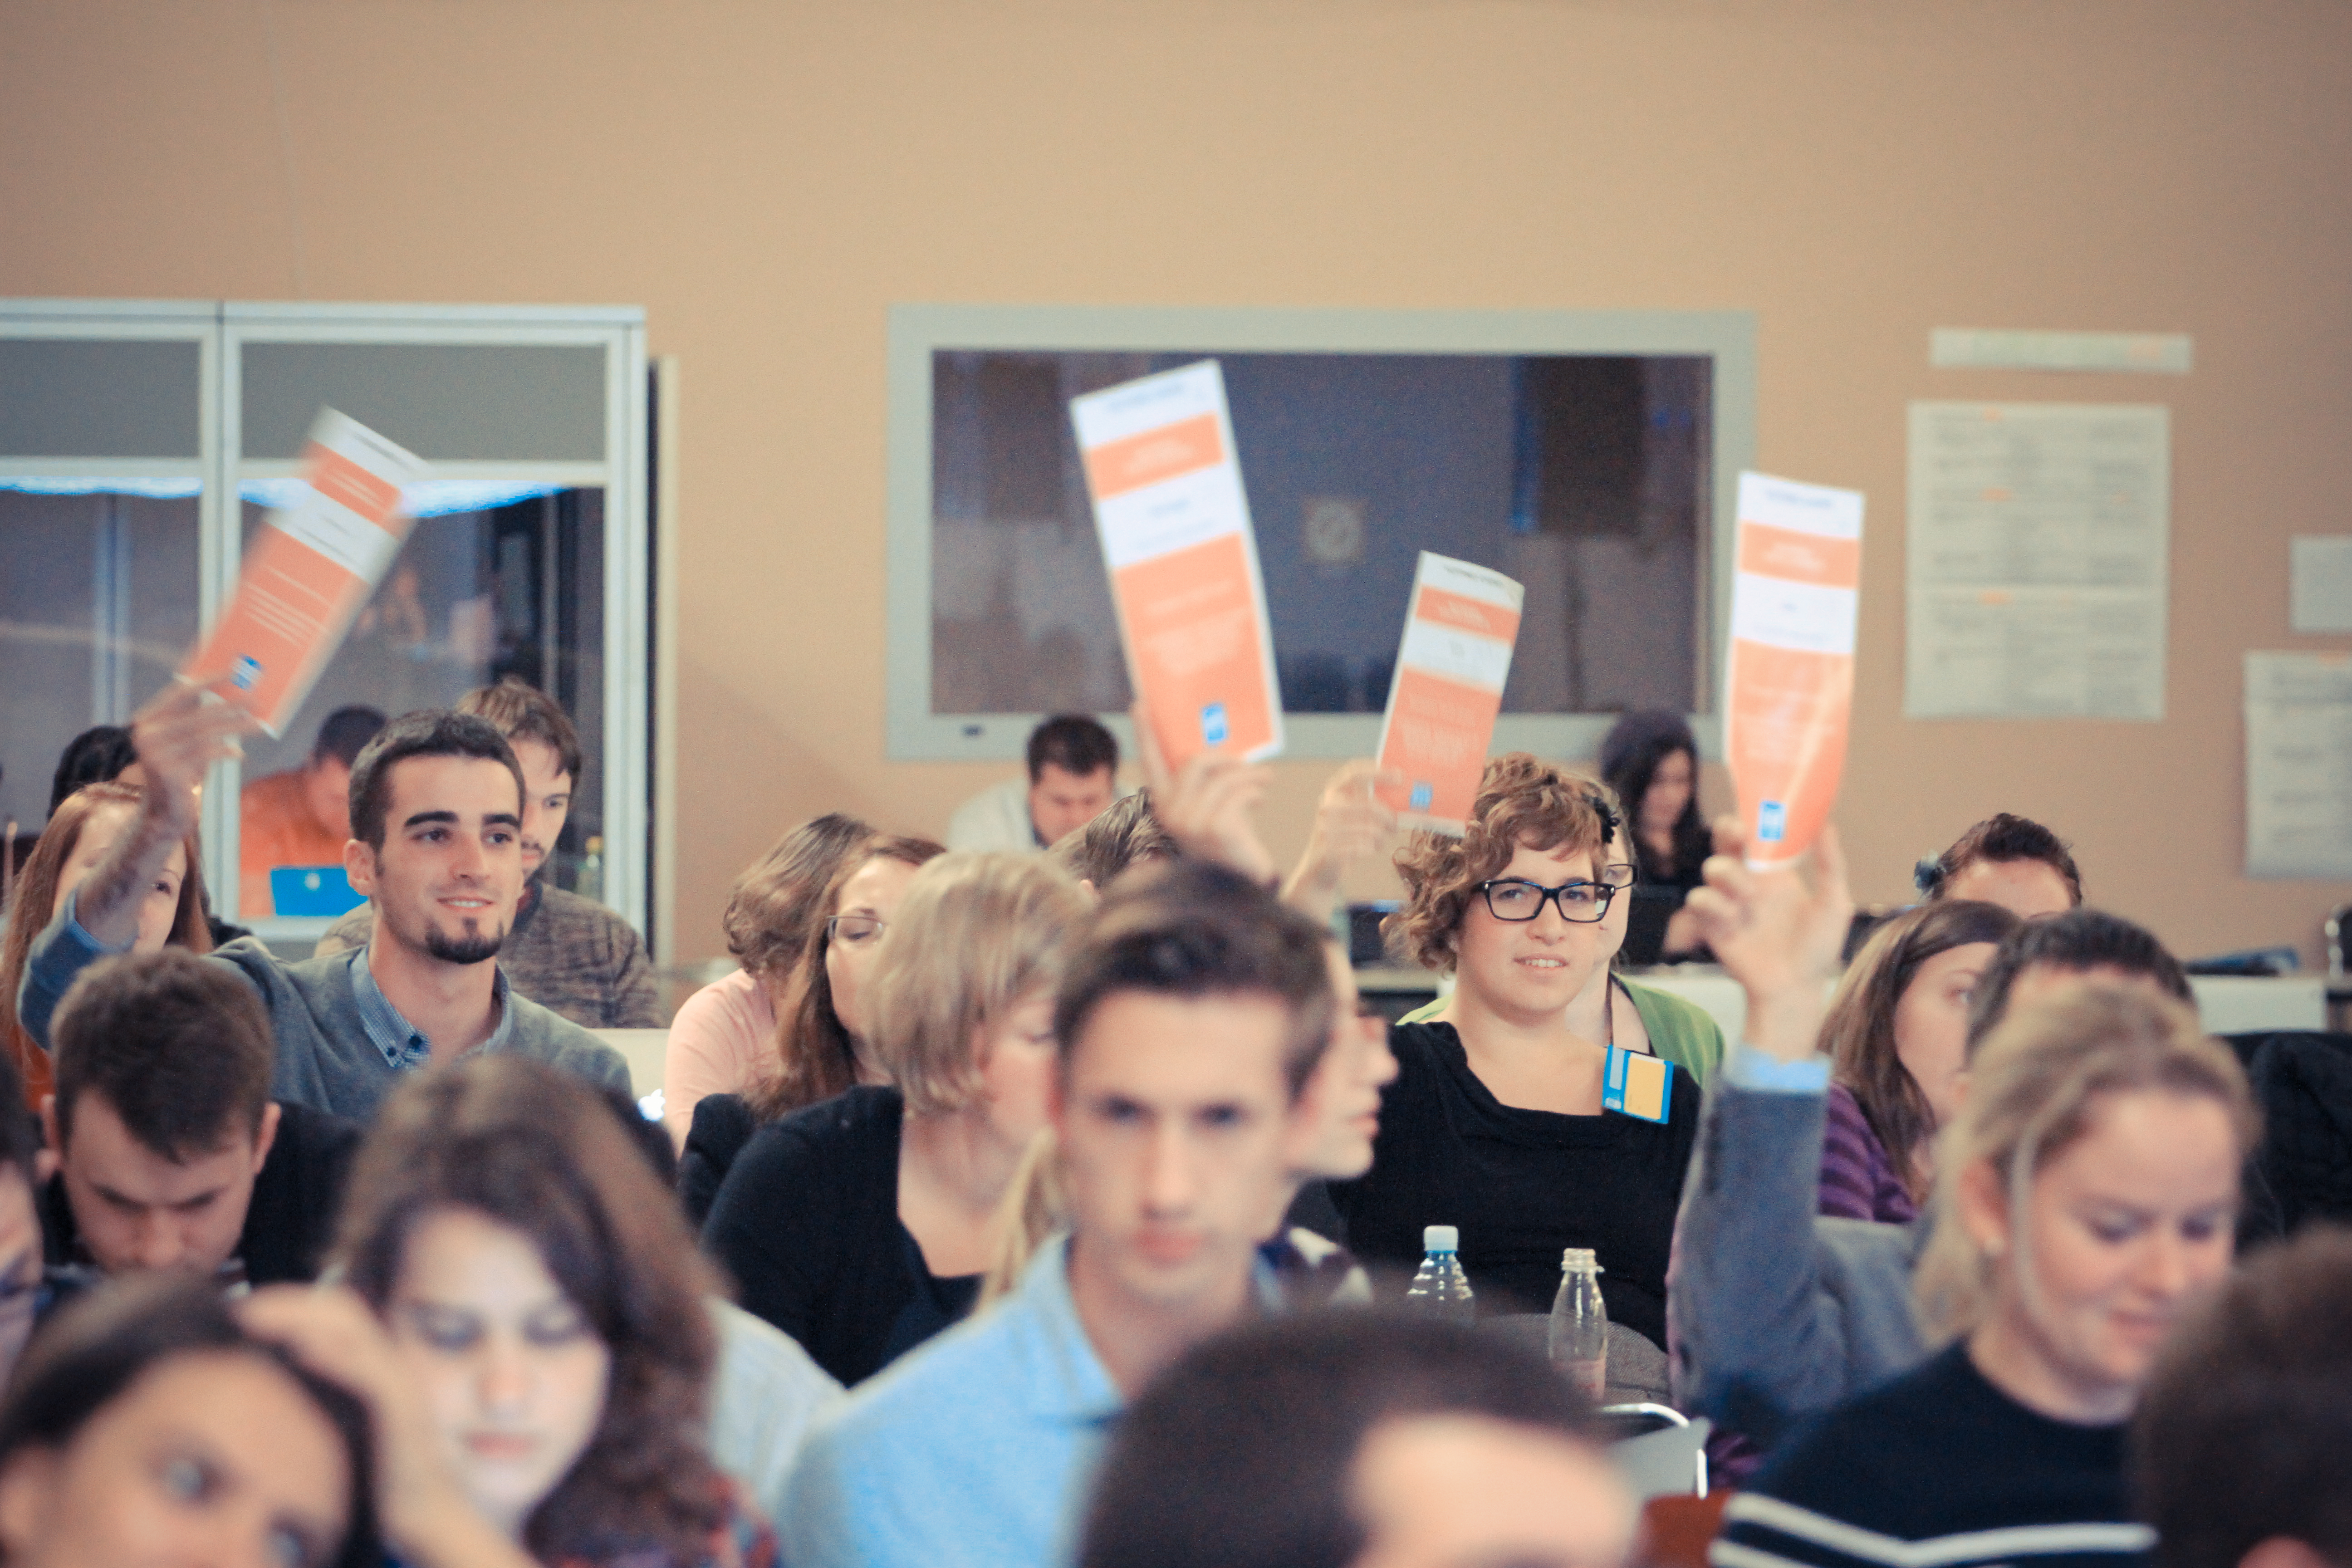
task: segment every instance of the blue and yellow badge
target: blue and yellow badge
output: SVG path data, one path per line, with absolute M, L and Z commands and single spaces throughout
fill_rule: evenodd
M 1603 1109 L 1663 1124 L 1669 1120 L 1675 1064 L 1657 1057 L 1633 1052 L 1612 1045 L 1608 1048 L 1604 1071 Z

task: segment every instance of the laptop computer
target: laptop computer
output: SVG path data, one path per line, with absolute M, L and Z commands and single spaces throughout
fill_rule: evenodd
M 343 866 L 336 865 L 317 867 L 279 867 L 269 872 L 274 911 L 279 917 L 338 917 L 366 900 L 350 886 Z

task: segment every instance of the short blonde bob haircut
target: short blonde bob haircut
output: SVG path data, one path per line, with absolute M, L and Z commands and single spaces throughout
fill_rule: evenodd
M 977 1037 L 1019 999 L 1055 984 L 1076 931 L 1093 907 L 1075 879 L 1045 855 L 946 854 L 922 867 L 912 880 L 878 950 L 866 986 L 869 1044 L 915 1114 L 949 1113 L 970 1107 L 980 1094 Z
M 1393 859 L 1408 895 L 1403 908 L 1382 922 L 1384 932 L 1422 966 L 1445 973 L 1454 969 L 1457 932 L 1480 884 L 1500 876 L 1521 846 L 1545 852 L 1596 852 L 1614 833 L 1619 813 L 1604 786 L 1522 752 L 1490 759 L 1461 838 L 1429 831 L 1415 832 Z
M 2116 1094 L 2153 1091 L 2214 1101 L 2227 1113 L 2241 1163 L 2259 1137 L 2259 1123 L 2243 1070 L 2230 1049 L 2207 1037 L 2191 1008 L 2145 987 L 2086 980 L 2013 1014 L 1991 1033 L 1970 1062 L 1968 1095 L 1960 1112 L 1940 1135 L 1932 1229 L 1914 1279 L 1921 1326 L 1932 1344 L 1948 1343 L 1973 1331 L 1992 1315 L 1998 1263 L 1969 1235 L 1957 1210 L 1961 1172 L 1977 1163 L 1988 1164 L 2005 1183 L 2011 1235 L 2006 1254 L 2029 1300 L 2034 1289 L 2025 1223 L 2035 1174 L 2090 1131 L 2098 1100 Z

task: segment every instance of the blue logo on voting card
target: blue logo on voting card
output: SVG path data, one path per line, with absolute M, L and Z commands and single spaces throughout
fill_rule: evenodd
M 256 687 L 262 675 L 262 665 L 250 655 L 240 657 L 231 668 L 231 683 L 239 690 L 250 690 Z
M 1759 807 L 1757 834 L 1760 842 L 1776 843 L 1784 839 L 1786 829 L 1786 809 L 1783 803 L 1777 801 L 1764 801 Z
M 1223 743 L 1227 738 L 1229 732 L 1224 704 L 1221 702 L 1208 704 L 1202 710 L 1201 720 L 1205 742 L 1212 746 Z
M 1425 781 L 1417 781 L 1413 785 L 1409 797 L 1409 808 L 1417 812 L 1425 812 L 1432 804 L 1433 797 L 1433 786 Z

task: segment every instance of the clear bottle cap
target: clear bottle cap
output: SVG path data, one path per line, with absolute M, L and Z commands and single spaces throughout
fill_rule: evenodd
M 1424 1227 L 1423 1239 L 1425 1252 L 1458 1252 L 1458 1228 L 1449 1225 L 1433 1225 Z
M 1562 1258 L 1563 1273 L 1586 1272 L 1598 1273 L 1606 1271 L 1598 1262 L 1595 1249 L 1570 1247 L 1564 1250 Z

